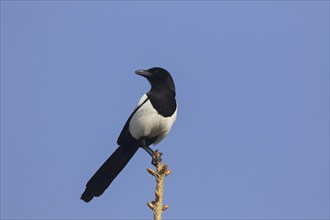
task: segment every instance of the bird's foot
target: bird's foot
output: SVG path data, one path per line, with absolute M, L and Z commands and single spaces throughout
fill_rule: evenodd
M 151 149 L 149 145 L 147 144 L 146 137 L 141 137 L 138 142 L 138 145 L 146 151 L 152 158 L 151 164 L 155 166 L 157 166 L 162 160 L 161 156 L 163 155 L 162 153 L 157 150 L 155 150 L 155 151 Z
M 154 154 L 152 156 L 152 160 L 151 164 L 155 166 L 157 166 L 162 160 L 161 156 L 164 154 L 162 153 L 157 150 L 155 150 Z

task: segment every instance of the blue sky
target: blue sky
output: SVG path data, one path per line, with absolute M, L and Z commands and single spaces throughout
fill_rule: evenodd
M 176 84 L 179 109 L 177 121 L 168 137 L 156 147 L 164 153 L 164 162 L 168 163 L 173 172 L 166 180 L 164 200 L 170 207 L 164 214 L 165 219 L 191 218 L 242 219 L 329 219 L 329 1 L 172 1 L 168 2 L 130 1 L 1 1 L 1 219 L 86 219 L 151 218 L 152 214 L 145 202 L 153 200 L 154 180 L 144 169 L 151 166 L 149 155 L 140 150 L 103 196 L 87 204 L 79 199 L 89 178 L 115 149 L 118 135 L 141 95 L 151 88 L 146 80 L 134 74 L 134 70 L 156 66 L 164 67 L 171 72 Z

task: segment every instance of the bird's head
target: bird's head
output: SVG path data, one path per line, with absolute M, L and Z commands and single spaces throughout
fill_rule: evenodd
M 169 72 L 166 70 L 162 68 L 158 67 L 154 67 L 146 70 L 139 70 L 135 71 L 136 74 L 145 77 L 149 81 L 152 87 L 152 89 L 161 87 L 164 88 L 164 87 L 167 88 L 175 94 L 175 87 L 174 82 Z

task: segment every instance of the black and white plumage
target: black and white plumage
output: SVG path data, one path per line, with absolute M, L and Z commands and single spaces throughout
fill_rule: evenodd
M 119 136 L 117 142 L 119 146 L 97 171 L 88 182 L 85 190 L 81 197 L 85 202 L 89 202 L 95 197 L 102 195 L 103 193 L 122 170 L 140 147 L 144 148 L 150 155 L 154 152 L 149 146 L 152 144 L 156 145 L 164 139 L 172 127 L 177 115 L 177 103 L 175 98 L 176 94 L 174 82 L 169 72 L 162 68 L 156 67 L 146 70 L 137 70 L 135 73 L 144 77 L 150 82 L 151 86 L 150 91 L 143 95 L 139 101 L 137 106 L 128 119 Z

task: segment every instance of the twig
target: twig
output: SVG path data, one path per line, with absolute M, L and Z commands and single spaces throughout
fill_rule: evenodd
M 147 202 L 148 207 L 153 210 L 154 214 L 154 220 L 161 220 L 161 218 L 162 212 L 166 210 L 170 206 L 166 205 L 163 206 L 163 199 L 164 181 L 166 176 L 170 174 L 171 170 L 168 169 L 168 165 L 163 165 L 161 161 L 161 153 L 157 152 L 156 152 L 153 157 L 153 161 L 160 161 L 154 165 L 156 167 L 156 171 L 150 168 L 147 168 L 148 173 L 149 173 L 154 176 L 156 181 L 155 200 L 151 202 Z

